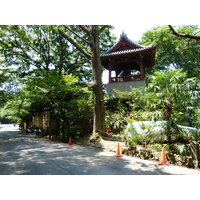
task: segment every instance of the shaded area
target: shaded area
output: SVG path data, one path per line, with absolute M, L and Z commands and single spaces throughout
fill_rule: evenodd
M 76 145 L 69 146 L 64 143 L 54 143 L 45 139 L 12 132 L 8 132 L 3 134 L 0 133 L 0 174 L 7 174 L 46 175 L 115 175 L 167 175 L 172 173 L 165 172 L 163 166 L 158 166 L 157 163 L 149 161 L 144 161 L 139 159 L 126 156 L 119 158 L 114 156 L 113 153 L 103 152 L 99 149 L 92 147 L 87 147 Z

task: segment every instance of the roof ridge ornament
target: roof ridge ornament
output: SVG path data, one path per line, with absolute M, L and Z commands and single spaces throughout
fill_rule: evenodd
M 128 39 L 127 34 L 126 35 L 122 29 L 122 34 L 120 35 L 120 39 L 124 38 Z

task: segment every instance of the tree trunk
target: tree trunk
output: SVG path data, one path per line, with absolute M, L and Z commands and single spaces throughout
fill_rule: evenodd
M 93 120 L 93 132 L 92 136 L 95 136 L 95 133 L 99 133 L 102 134 L 105 130 L 105 118 L 104 99 L 103 95 L 102 78 L 102 73 L 103 71 L 100 58 L 99 39 L 100 32 L 98 28 L 98 26 L 91 26 L 90 36 L 91 48 L 92 50 L 91 55 L 91 59 L 93 78 L 93 83 L 92 83 L 94 95 L 94 106 L 93 115 L 94 113 Z
M 167 137 L 168 143 L 171 143 L 172 138 L 171 137 L 172 134 L 171 131 L 170 123 L 169 123 L 172 118 L 172 107 L 173 103 L 172 105 L 172 100 L 168 98 L 167 97 L 165 105 L 164 118 L 167 122 Z
M 99 38 L 100 34 L 106 27 L 107 26 L 103 26 L 103 27 L 99 29 L 100 28 L 96 25 L 91 25 L 87 28 L 84 28 L 86 27 L 80 25 L 79 27 L 89 36 L 88 40 L 82 39 L 79 35 L 79 39 L 80 38 L 87 43 L 89 43 L 91 48 L 91 52 L 90 54 L 86 51 L 76 42 L 71 38 L 65 34 L 62 30 L 58 30 L 64 38 L 65 38 L 89 59 L 91 59 L 92 70 L 93 76 L 93 83 L 92 83 L 94 98 L 94 104 L 93 115 L 94 113 L 93 120 L 93 132 L 92 137 L 94 137 L 97 132 L 101 134 L 105 134 L 105 116 L 104 103 L 103 94 L 102 79 L 102 75 L 103 69 L 101 64 L 100 55 Z M 76 35 L 72 30 L 70 30 L 70 32 Z

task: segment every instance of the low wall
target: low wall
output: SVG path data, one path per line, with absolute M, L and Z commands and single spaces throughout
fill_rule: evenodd
M 133 89 L 131 88 L 141 88 L 139 87 L 143 88 L 146 87 L 145 81 L 134 81 L 130 82 L 124 82 L 108 83 L 106 86 L 106 93 L 110 96 L 114 97 L 118 97 L 118 94 L 117 93 L 112 90 L 115 89 L 116 89 L 122 92 L 127 92 L 125 91 L 129 92 Z

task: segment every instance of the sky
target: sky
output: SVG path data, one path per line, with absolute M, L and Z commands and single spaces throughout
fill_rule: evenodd
M 112 33 L 117 37 L 118 40 L 119 38 L 120 34 L 121 36 L 122 31 L 132 40 L 136 42 L 140 40 L 142 36 L 142 34 L 156 26 L 160 25 L 159 24 L 155 25 L 156 24 L 145 24 L 141 23 L 143 24 L 132 24 L 134 25 L 126 24 L 111 24 L 115 27 L 113 31 L 112 29 Z

